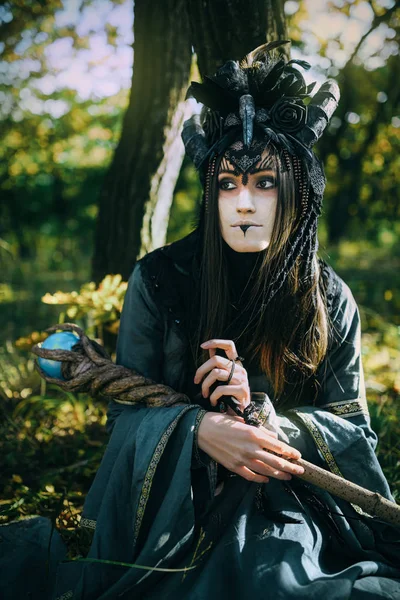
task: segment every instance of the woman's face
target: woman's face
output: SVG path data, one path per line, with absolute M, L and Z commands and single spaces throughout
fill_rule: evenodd
M 241 174 L 235 176 L 234 165 L 224 158 L 222 162 L 218 176 L 218 202 L 220 229 L 223 240 L 236 252 L 257 252 L 266 249 L 269 245 L 275 220 L 278 192 L 276 184 L 276 175 L 272 160 L 268 166 L 268 150 L 264 150 L 260 164 L 263 170 L 256 170 L 257 166 L 252 168 L 252 172 L 243 178 Z

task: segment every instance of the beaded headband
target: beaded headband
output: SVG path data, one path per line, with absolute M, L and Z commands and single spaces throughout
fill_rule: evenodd
M 310 64 L 301 60 L 288 60 L 274 57 L 272 51 L 289 42 L 285 40 L 267 43 L 250 52 L 242 61 L 228 61 L 211 77 L 205 77 L 203 83 L 192 82 L 185 98 L 193 97 L 204 105 L 202 121 L 199 115 L 194 115 L 184 123 L 182 135 L 186 151 L 196 167 L 203 175 L 206 197 L 214 157 L 224 153 L 241 172 L 246 173 L 260 158 L 260 149 L 269 142 L 291 156 L 299 158 L 307 173 L 307 179 L 313 191 L 313 197 L 320 204 L 325 186 L 325 178 L 322 165 L 311 149 L 314 144 L 322 135 L 339 101 L 340 93 L 337 83 L 333 80 L 326 80 L 315 95 L 310 96 L 316 82 L 307 85 L 297 65 L 306 70 L 310 69 Z M 306 183 L 300 172 L 299 163 L 295 162 L 295 174 L 300 175 L 299 184 L 305 190 Z M 288 169 L 290 162 L 286 153 L 285 164 Z M 241 146 L 234 147 L 239 139 Z

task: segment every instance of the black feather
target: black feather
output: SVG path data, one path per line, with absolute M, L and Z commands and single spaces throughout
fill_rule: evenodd
M 188 92 L 190 91 L 191 96 L 211 109 L 216 111 L 223 112 L 227 114 L 238 109 L 238 99 L 229 92 L 229 91 L 222 88 L 216 83 L 210 79 L 206 77 L 204 83 L 192 82 Z
M 300 507 L 303 512 L 306 512 L 306 510 L 304 506 L 298 496 L 295 492 L 292 485 L 287 482 L 283 484 L 283 486 L 286 492 L 290 493 L 292 495 L 296 502 Z
M 283 92 L 284 95 L 291 95 L 288 92 L 293 84 L 297 83 L 297 79 L 295 75 L 291 73 L 284 77 L 281 77 L 280 79 L 271 91 L 274 92 L 278 90 Z
M 304 86 L 302 82 L 298 80 L 295 80 L 294 82 L 287 87 L 285 94 L 287 96 L 297 96 L 297 95 Z
M 312 151 L 308 148 L 296 137 L 288 133 L 284 134 L 292 144 L 296 152 L 300 157 L 304 158 L 308 161 L 313 161 L 313 155 Z
M 269 138 L 271 140 L 274 142 L 279 144 L 279 138 L 275 131 L 268 127 L 264 127 L 262 128 Z
M 284 60 L 280 59 L 269 71 L 265 78 L 260 82 L 260 88 L 263 94 L 268 91 L 275 86 L 279 78 L 283 72 L 286 64 Z
M 321 519 L 336 536 L 341 544 L 345 544 L 346 543 L 336 522 L 332 516 L 332 514 L 341 514 L 339 513 L 333 513 L 329 507 L 316 492 L 312 490 L 308 485 L 304 485 L 302 492 L 302 496 L 305 502 L 315 509 L 318 513 Z
M 295 75 L 300 82 L 301 80 L 302 85 L 304 88 L 304 93 L 306 93 L 307 89 L 307 85 L 303 76 L 298 70 L 298 69 L 291 67 L 286 67 L 285 69 L 285 73 L 291 73 Z
M 284 134 L 280 133 L 276 133 L 279 141 L 280 146 L 285 149 L 290 153 L 293 154 L 295 153 L 293 146 Z
M 287 64 L 288 66 L 292 64 L 297 64 L 299 65 L 306 70 L 309 70 L 311 67 L 310 63 L 309 63 L 306 61 L 298 59 L 290 59 Z
M 270 70 L 269 65 L 262 63 L 257 63 L 258 67 L 252 67 L 247 70 L 248 85 L 249 93 L 254 97 L 256 104 L 259 97 L 261 93 L 262 82 L 265 78 Z

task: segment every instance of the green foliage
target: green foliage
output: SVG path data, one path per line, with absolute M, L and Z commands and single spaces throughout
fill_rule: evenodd
M 400 326 L 400 281 L 397 275 L 400 268 L 400 247 L 398 243 L 393 243 L 391 235 L 386 242 L 374 243 L 363 240 L 353 241 L 347 240 L 326 252 L 319 252 L 337 271 L 349 285 L 358 303 L 362 306 L 372 310 L 375 314 L 379 314 L 383 320 Z M 365 324 L 367 328 L 375 326 L 372 320 Z
M 78 321 L 83 324 L 85 330 L 88 335 L 96 335 L 103 341 L 102 331 L 104 326 L 112 333 L 117 334 L 119 327 L 119 320 L 127 287 L 127 282 L 123 282 L 121 275 L 107 275 L 97 288 L 95 283 L 91 282 L 82 286 L 79 292 L 73 291 L 69 293 L 57 292 L 54 294 L 47 294 L 41 299 L 45 304 L 65 305 L 66 309 L 62 316 L 64 321 L 65 316 L 71 321 L 75 322 Z
M 362 312 L 363 320 L 367 332 L 363 336 L 362 344 L 363 352 L 363 363 L 366 376 L 366 382 L 367 394 L 371 416 L 371 424 L 378 437 L 379 442 L 378 451 L 379 460 L 385 474 L 392 487 L 396 499 L 400 501 L 400 427 L 398 417 L 398 406 L 400 399 L 400 373 L 398 367 L 400 363 L 400 328 L 385 322 L 379 314 L 365 308 Z
M 79 520 L 85 494 L 89 489 L 101 459 L 107 440 L 105 429 L 106 409 L 104 401 L 95 401 L 86 394 L 73 395 L 43 382 L 35 370 L 33 357 L 9 344 L 0 351 L 0 450 L 3 458 L 0 476 L 0 486 L 3 492 L 0 502 L 0 523 L 34 514 L 50 516 L 67 541 L 72 538 L 72 534 Z
M 318 143 L 316 149 L 325 163 L 328 182 L 325 195 L 323 217 L 325 229 L 331 245 L 346 237 L 357 239 L 361 236 L 377 243 L 384 232 L 398 238 L 400 214 L 399 179 L 400 122 L 399 113 L 399 81 L 397 76 L 400 67 L 399 44 L 399 14 L 394 0 L 383 3 L 358 0 L 332 1 L 325 4 L 297 2 L 297 9 L 288 17 L 289 37 L 306 58 L 310 55 L 310 61 L 322 78 L 331 77 L 337 79 L 341 92 L 341 100 L 327 131 Z
M 97 199 L 104 174 L 119 137 L 123 113 L 128 101 L 128 89 L 124 88 L 111 95 L 91 93 L 90 99 L 81 95 L 79 83 L 98 67 L 97 61 L 87 56 L 92 36 L 97 33 L 93 28 L 86 37 L 77 33 L 75 24 L 69 19 L 67 27 L 56 24 L 72 11 L 68 3 L 53 0 L 45 3 L 7 2 L 0 7 L 0 81 L 0 122 L 3 142 L 0 147 L 0 216 L 3 230 L 7 232 L 4 240 L 16 256 L 36 255 L 31 241 L 39 231 L 59 237 L 70 236 L 83 236 L 87 228 L 92 228 L 97 212 Z M 109 53 L 122 46 L 117 28 L 109 24 L 107 28 Z M 73 83 L 64 83 L 66 64 L 65 52 L 70 56 L 70 64 L 79 71 Z M 83 18 L 87 9 L 95 9 L 100 0 L 85 1 L 77 4 Z M 62 48 L 56 45 L 61 41 L 66 44 Z M 114 0 L 115 8 L 120 4 Z

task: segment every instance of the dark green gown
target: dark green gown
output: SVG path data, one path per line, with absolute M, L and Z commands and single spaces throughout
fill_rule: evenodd
M 153 409 L 111 402 L 109 413 L 110 441 L 84 507 L 81 527 L 93 537 L 88 559 L 125 563 L 120 565 L 77 561 L 54 564 L 50 571 L 52 597 L 59 600 L 76 599 L 92 600 L 133 599 L 203 599 L 311 599 L 315 600 L 400 599 L 400 529 L 381 522 L 352 505 L 294 477 L 289 483 L 272 478 L 268 484 L 250 483 L 236 475 L 225 477 L 221 493 L 215 494 L 219 475 L 216 462 L 194 454 L 194 430 L 200 407 L 193 397 L 192 405 Z M 299 449 L 305 459 L 393 500 L 375 453 L 377 438 L 370 426 L 361 360 L 359 311 L 347 285 L 325 264 L 330 314 L 337 334 L 318 373 L 317 398 L 306 385 L 290 407 L 293 390 L 287 389 L 286 410 L 276 410 L 269 398 L 271 387 L 265 376 L 254 370 L 249 375 L 251 391 L 263 401 L 265 420 L 278 429 L 280 439 Z M 191 248 L 193 236 L 150 254 L 136 265 L 126 295 L 118 344 L 117 361 L 177 390 L 188 392 L 194 374 L 188 368 L 185 333 L 187 323 L 176 290 L 185 289 L 194 273 Z M 185 573 L 144 570 L 128 566 L 133 563 L 149 567 L 176 569 L 188 568 Z M 4 597 L 40 598 L 44 595 L 28 595 L 21 583 L 25 595 Z
M 185 573 L 167 573 L 95 564 L 78 567 L 76 585 L 71 587 L 69 569 L 75 570 L 77 565 L 65 566 L 65 585 L 58 584 L 59 594 L 73 590 L 77 598 L 221 599 L 313 599 L 400 598 L 400 530 L 365 514 L 358 508 L 296 478 L 287 483 L 273 478 L 265 485 L 250 483 L 235 475 L 225 478 L 222 492 L 215 496 L 218 474 L 217 464 L 207 459 L 202 464 L 193 455 L 193 432 L 199 405 L 163 409 L 140 409 L 113 403 L 109 411 L 110 443 L 85 507 L 84 525 L 95 532 L 90 557 L 168 568 L 195 567 Z M 377 439 L 370 426 L 361 359 L 359 311 L 349 288 L 330 267 L 321 263 L 326 281 L 329 309 L 336 333 L 317 375 L 317 398 L 310 394 L 315 389 L 305 385 L 290 409 L 295 390 L 288 385 L 284 412 L 277 411 L 265 395 L 265 419 L 279 430 L 279 437 L 300 450 L 304 458 L 392 500 L 390 491 L 375 454 Z M 191 244 L 195 234 L 146 257 L 137 265 L 131 277 L 123 311 L 116 361 L 198 399 L 184 340 L 190 313 L 181 303 L 194 301 L 184 293 L 197 273 Z M 270 382 L 254 368 L 249 368 L 250 391 L 272 394 Z M 232 271 L 242 275 L 252 258 L 230 256 Z

